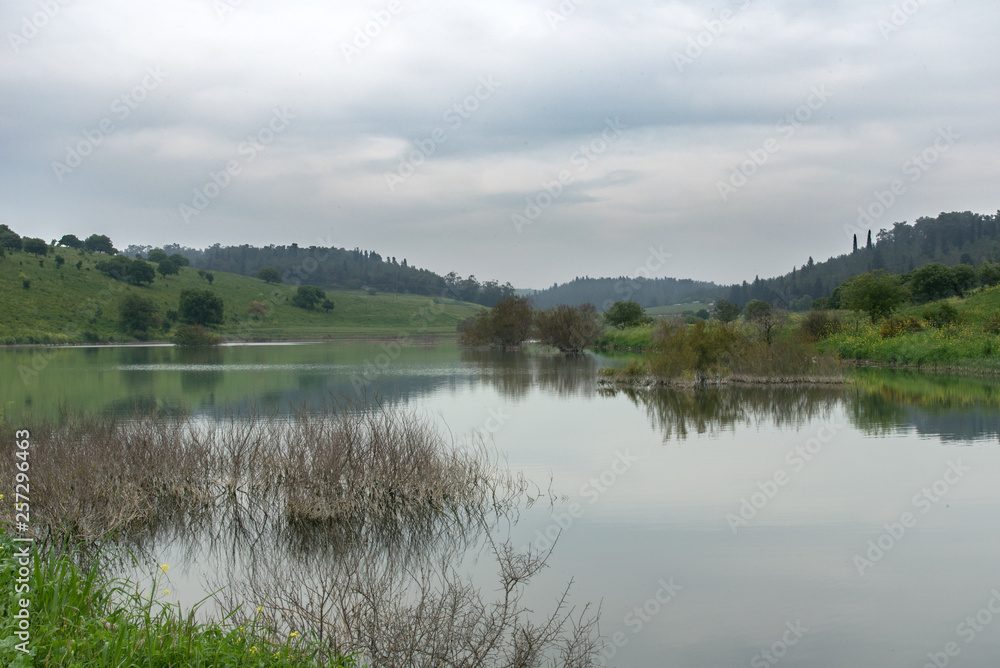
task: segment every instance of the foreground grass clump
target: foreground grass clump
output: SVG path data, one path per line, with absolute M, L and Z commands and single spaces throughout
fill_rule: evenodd
M 219 666 L 348 667 L 356 664 L 329 652 L 298 634 L 278 634 L 269 624 L 262 607 L 234 610 L 221 622 L 200 622 L 195 619 L 197 606 L 187 612 L 159 600 L 166 591 L 166 564 L 144 592 L 127 580 L 105 578 L 99 565 L 101 559 L 82 559 L 79 553 L 56 549 L 33 554 L 28 579 L 30 602 L 30 635 L 26 653 L 15 647 L 23 641 L 15 636 L 20 595 L 15 593 L 18 565 L 12 554 L 24 544 L 15 545 L 4 529 L 0 527 L 0 664 L 7 666 L 77 666 L 82 667 L 139 666 L 160 667 L 177 666 L 209 668 Z

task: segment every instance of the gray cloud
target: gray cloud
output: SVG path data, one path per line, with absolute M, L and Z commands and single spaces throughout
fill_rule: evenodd
M 113 0 L 65 1 L 29 38 L 45 3 L 19 0 L 0 7 L 4 41 L 0 49 L 0 219 L 22 233 L 52 238 L 65 233 L 108 233 L 118 244 L 319 243 L 366 247 L 422 266 L 539 287 L 581 276 L 632 274 L 653 244 L 673 253 L 665 274 L 729 282 L 784 272 L 810 255 L 818 259 L 848 250 L 843 227 L 934 140 L 939 128 L 949 128 L 961 137 L 914 181 L 878 224 L 956 209 L 989 212 L 997 209 L 999 68 L 991 46 L 1000 8 L 983 0 L 894 3 L 773 1 L 596 3 L 591 0 L 465 3 L 431 0 L 324 3 L 301 0 L 276 5 L 244 0 L 219 16 L 211 0 L 149 5 Z M 189 223 L 179 209 L 234 159 L 241 170 Z M 573 176 L 538 217 L 519 231 L 512 219 L 564 171 Z M 718 189 L 771 141 L 778 146 L 724 202 Z M 249 159 L 246 147 L 282 105 L 295 116 Z M 605 123 L 617 117 L 627 130 L 596 152 Z M 820 87 L 831 94 L 806 115 L 794 116 Z M 73 152 L 89 151 L 67 172 L 62 170 Z M 153 86 L 150 71 L 166 73 Z

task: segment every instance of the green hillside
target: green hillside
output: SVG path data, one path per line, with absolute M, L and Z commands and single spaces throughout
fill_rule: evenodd
M 841 358 L 868 361 L 884 364 L 924 367 L 951 367 L 995 371 L 1000 370 L 1000 287 L 980 288 L 965 299 L 954 297 L 919 305 L 909 305 L 897 313 L 897 319 L 909 317 L 920 326 L 916 331 L 906 331 L 896 335 L 885 335 L 884 322 L 872 325 L 864 315 L 844 312 L 842 316 L 845 325 L 842 330 L 820 342 L 819 346 L 822 351 L 836 352 Z M 943 304 L 954 308 L 954 320 L 936 326 L 925 317 L 930 314 L 940 313 Z
M 8 251 L 0 260 L 0 344 L 43 343 L 123 342 L 133 340 L 120 331 L 118 305 L 125 295 L 136 294 L 153 299 L 165 321 L 169 311 L 177 311 L 180 291 L 186 288 L 211 289 L 225 302 L 225 321 L 214 330 L 225 339 L 272 340 L 342 338 L 369 336 L 417 336 L 425 334 L 455 334 L 457 323 L 482 308 L 473 304 L 419 295 L 362 292 L 355 290 L 331 290 L 326 293 L 336 307 L 330 312 L 293 307 L 287 302 L 296 291 L 296 286 L 266 283 L 259 279 L 216 271 L 212 285 L 193 268 L 181 267 L 179 275 L 156 278 L 152 285 L 134 286 L 112 279 L 94 267 L 106 255 L 58 247 L 43 259 L 22 251 Z M 150 332 L 150 339 L 168 341 L 177 324 L 168 322 L 168 328 Z M 267 305 L 267 314 L 260 319 L 249 314 L 246 308 L 255 300 Z M 55 256 L 62 256 L 66 261 L 60 268 Z

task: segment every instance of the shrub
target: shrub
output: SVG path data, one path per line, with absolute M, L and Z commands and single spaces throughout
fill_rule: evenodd
M 184 347 L 213 346 L 219 344 L 221 340 L 219 336 L 207 330 L 202 325 L 187 325 L 178 328 L 174 335 L 174 340 L 176 345 Z
M 255 300 L 248 304 L 247 313 L 256 319 L 263 319 L 267 313 L 267 305 L 263 302 Z
M 808 341 L 817 341 L 828 337 L 840 331 L 843 325 L 839 319 L 834 317 L 823 311 L 812 311 L 803 318 L 799 330 L 801 337 Z
M 460 324 L 459 344 L 473 346 L 488 345 L 505 349 L 517 348 L 528 338 L 533 323 L 533 313 L 528 297 L 510 296 L 502 299 L 491 310 L 484 310 Z
M 988 315 L 985 319 L 983 327 L 984 328 L 984 332 L 990 335 L 1000 335 L 1000 311 L 994 311 L 993 313 Z
M 923 329 L 919 319 L 912 316 L 908 316 L 902 317 L 892 316 L 883 321 L 880 327 L 880 334 L 881 338 L 891 338 L 906 333 L 920 331 Z
M 317 304 L 321 304 L 327 299 L 325 291 L 318 287 L 314 286 L 299 286 L 290 301 L 290 305 L 309 310 L 314 310 Z
M 922 318 L 935 327 L 940 329 L 946 326 L 957 322 L 959 316 L 958 311 L 954 306 L 946 302 L 941 302 L 936 309 L 932 307 L 925 308 L 922 314 Z
M 588 303 L 578 307 L 561 305 L 556 308 L 535 313 L 535 327 L 540 341 L 545 344 L 555 346 L 562 352 L 578 352 L 592 345 L 603 332 L 602 318 L 593 305 Z

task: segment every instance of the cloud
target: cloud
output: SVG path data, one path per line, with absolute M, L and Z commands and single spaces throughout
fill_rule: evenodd
M 1000 8 L 984 1 L 899 3 L 765 1 L 593 3 L 581 0 L 463 3 L 441 0 L 264 3 L 208 0 L 146 5 L 114 0 L 64 1 L 42 22 L 40 2 L 21 0 L 0 7 L 5 40 L 0 53 L 0 142 L 0 216 L 16 230 L 48 238 L 101 231 L 119 243 L 310 243 L 332 231 L 337 244 L 370 248 L 433 268 L 539 287 L 578 276 L 630 273 L 653 243 L 674 249 L 668 274 L 728 282 L 782 273 L 811 255 L 818 259 L 847 250 L 842 227 L 945 126 L 962 136 L 885 216 L 889 223 L 954 209 L 988 212 L 997 209 L 998 65 L 990 47 Z M 185 224 L 177 210 L 254 137 L 283 104 L 295 117 L 198 216 L 198 225 Z M 510 219 L 567 169 L 574 177 L 538 219 L 519 233 Z M 580 171 L 572 159 L 615 117 L 628 129 Z M 106 119 L 115 126 L 69 174 L 55 168 Z M 718 188 L 742 168 L 753 173 L 724 202 Z M 795 116 L 820 86 L 831 94 L 804 119 Z M 779 143 L 756 168 L 745 167 L 769 142 Z M 151 67 L 165 72 L 161 82 L 142 91 Z

